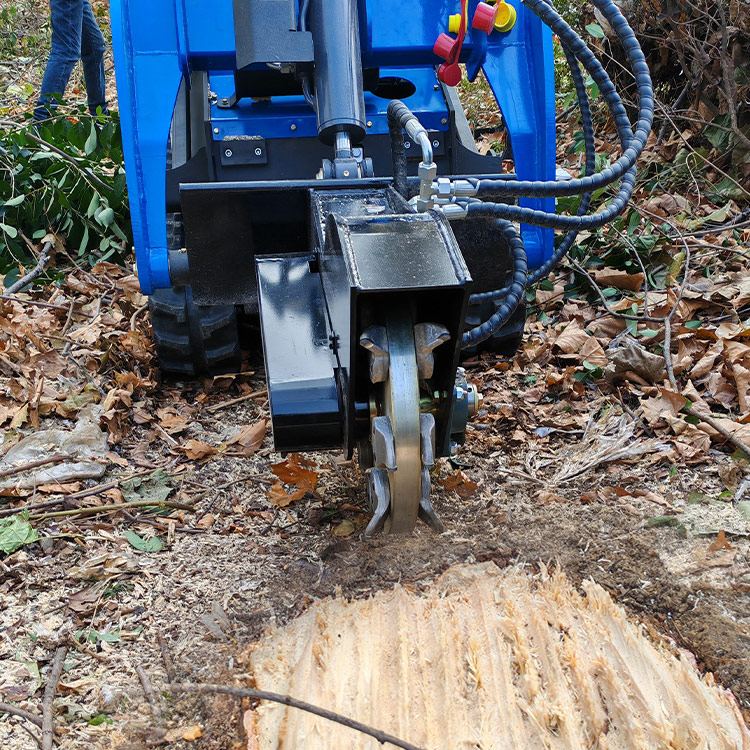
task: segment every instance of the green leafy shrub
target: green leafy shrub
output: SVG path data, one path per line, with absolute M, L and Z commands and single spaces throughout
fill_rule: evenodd
M 70 255 L 80 262 L 91 265 L 104 259 L 122 263 L 132 243 L 118 113 L 92 118 L 82 107 L 72 116 L 57 115 L 35 128 L 30 120 L 19 123 L 0 121 L 0 273 L 5 274 L 5 286 L 10 285 L 17 275 L 19 265 L 33 263 L 27 240 L 38 241 L 50 232 L 60 238 Z

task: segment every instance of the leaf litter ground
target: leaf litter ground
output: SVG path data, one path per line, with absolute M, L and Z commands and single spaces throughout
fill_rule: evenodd
M 63 638 L 71 646 L 55 704 L 62 747 L 146 747 L 162 744 L 223 748 L 242 741 L 240 704 L 230 698 L 161 698 L 156 710 L 148 704 L 135 669 L 142 667 L 156 686 L 166 681 L 165 653 L 177 679 L 248 684 L 239 655 L 267 626 L 292 620 L 316 600 L 338 594 L 359 598 L 401 583 L 422 591 L 452 564 L 470 562 L 559 566 L 576 584 L 592 577 L 660 638 L 693 652 L 701 669 L 712 671 L 748 711 L 750 676 L 750 548 L 747 519 L 733 500 L 742 485 L 746 463 L 699 436 L 696 444 L 658 419 L 649 422 L 638 410 L 639 399 L 660 399 L 658 385 L 640 385 L 624 399 L 625 386 L 572 377 L 584 368 L 553 343 L 558 331 L 530 322 L 527 343 L 514 360 L 488 356 L 466 363 L 484 398 L 481 415 L 469 428 L 466 443 L 454 462 L 442 461 L 434 478 L 435 505 L 448 530 L 439 537 L 422 526 L 408 539 L 362 537 L 367 518 L 363 476 L 340 454 L 292 455 L 283 460 L 271 452 L 261 358 L 251 354 L 243 375 L 193 383 L 157 383 L 148 323 L 130 278 L 106 263 L 87 276 L 76 271 L 52 299 L 58 310 L 4 301 L 5 358 L 13 364 L 5 376 L 6 440 L 10 444 L 53 424 L 67 430 L 95 410 L 109 445 L 97 459 L 107 472 L 98 479 L 75 479 L 23 489 L 38 468 L 21 474 L 0 510 L 62 501 L 30 513 L 28 522 L 40 537 L 1 559 L 0 701 L 36 711 L 55 647 Z M 6 748 L 34 746 L 15 720 L 3 719 L 0 732 Z M 62 336 L 76 288 L 82 313 Z M 550 350 L 539 357 L 540 339 Z

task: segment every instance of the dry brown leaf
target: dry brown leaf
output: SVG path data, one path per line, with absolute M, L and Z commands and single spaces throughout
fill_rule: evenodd
M 237 445 L 240 453 L 244 456 L 251 456 L 259 450 L 263 443 L 266 430 L 267 420 L 262 419 L 244 428 L 236 435 L 228 441 L 227 445 Z
M 198 520 L 195 524 L 196 528 L 207 529 L 214 525 L 216 521 L 216 517 L 212 514 L 208 513 Z
M 539 501 L 544 503 L 557 502 L 561 502 L 563 503 L 568 502 L 566 499 L 552 492 L 543 490 L 543 491 L 538 492 L 537 497 Z
M 275 464 L 271 464 L 271 470 L 281 481 L 294 485 L 304 493 L 308 491 L 313 491 L 317 484 L 319 478 L 317 472 L 308 467 L 314 464 L 297 453 L 293 453 L 283 461 Z
M 659 391 L 663 400 L 669 405 L 668 407 L 672 415 L 676 415 L 686 406 L 688 399 L 681 394 L 676 393 L 665 387 L 660 387 Z
M 644 279 L 644 273 L 629 274 L 625 271 L 618 270 L 613 268 L 605 268 L 592 271 L 592 276 L 599 285 L 605 287 L 612 287 L 621 290 L 637 292 L 641 289 Z
M 708 549 L 709 552 L 716 552 L 720 550 L 734 550 L 737 548 L 731 545 L 730 545 L 726 538 L 725 532 L 722 528 L 718 533 L 717 537 L 711 544 Z
M 333 535 L 340 537 L 348 536 L 352 534 L 356 531 L 356 525 L 352 521 L 347 519 L 348 520 L 344 520 L 333 529 Z
M 297 489 L 289 495 L 281 482 L 276 482 L 268 489 L 267 496 L 272 505 L 282 508 L 287 506 L 294 502 L 303 498 L 307 492 L 306 488 Z
M 9 429 L 16 429 L 24 424 L 28 421 L 29 411 L 29 405 L 30 404 L 26 403 L 17 410 L 10 423 Z
M 216 448 L 206 443 L 194 439 L 190 439 L 182 446 L 180 448 L 190 460 L 199 460 L 215 454 L 218 452 Z
M 477 483 L 470 479 L 459 470 L 440 481 L 446 491 L 454 491 L 462 498 L 467 498 L 473 494 L 478 487 Z
M 596 338 L 589 336 L 579 352 L 581 362 L 582 360 L 588 361 L 592 365 L 603 368 L 607 366 L 608 360 L 603 348 Z
M 183 731 L 181 736 L 184 741 L 191 742 L 196 740 L 202 737 L 202 727 L 198 725 L 194 725 L 187 728 Z
M 731 370 L 735 381 L 737 392 L 737 396 L 739 403 L 741 413 L 746 415 L 750 410 L 750 371 L 737 362 L 733 362 L 731 366 Z
M 566 354 L 577 353 L 586 343 L 590 337 L 580 326 L 576 321 L 571 321 L 553 343 L 554 346 L 558 348 Z

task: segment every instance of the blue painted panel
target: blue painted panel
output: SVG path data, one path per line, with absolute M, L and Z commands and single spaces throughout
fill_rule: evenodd
M 233 94 L 234 40 L 232 0 L 111 0 L 112 29 L 123 139 L 138 270 L 144 292 L 170 285 L 167 261 L 165 217 L 165 175 L 168 132 L 177 91 L 183 76 L 192 68 L 211 70 L 211 87 L 219 98 Z M 518 10 L 518 24 L 507 34 L 495 32 L 487 39 L 472 31 L 467 37 L 462 56 L 474 75 L 487 51 L 483 67 L 510 129 L 518 175 L 524 179 L 553 179 L 555 170 L 554 82 L 551 34 L 518 0 L 511 0 Z M 433 68 L 439 61 L 431 51 L 436 37 L 447 29 L 448 16 L 460 10 L 460 0 L 360 0 L 364 65 L 381 66 L 381 75 L 408 78 L 418 89 L 406 102 L 429 130 L 447 130 L 447 110 Z M 314 113 L 301 97 L 276 97 L 270 102 L 244 100 L 230 111 L 211 107 L 215 140 L 231 135 L 261 135 L 266 138 L 313 137 L 317 131 Z M 522 230 L 532 268 L 539 265 L 553 250 L 553 231 L 524 226 Z M 387 133 L 387 101 L 367 92 L 365 101 L 370 133 Z M 524 205 L 554 211 L 554 199 L 521 201 Z M 470 0 L 469 13 L 471 18 L 478 0 Z
M 508 0 L 517 10 L 517 23 L 508 33 L 495 32 L 489 37 L 487 55 L 482 69 L 498 102 L 510 135 L 517 176 L 523 180 L 550 180 L 555 178 L 556 152 L 555 104 L 554 97 L 554 68 L 551 31 L 530 11 L 517 0 Z M 525 225 L 520 226 L 530 268 L 538 268 L 554 251 L 554 230 Z M 536 199 L 520 199 L 520 205 L 550 212 L 555 212 L 555 200 L 551 198 Z
M 173 0 L 111 0 L 112 32 L 124 155 L 139 280 L 144 293 L 149 294 L 156 288 L 171 286 L 167 264 L 165 171 L 168 134 L 175 102 L 182 75 L 177 40 L 178 36 L 177 21 Z M 153 34 L 143 28 L 142 18 L 148 18 L 153 27 L 161 30 L 158 45 Z
M 315 113 L 302 96 L 274 97 L 272 101 L 242 99 L 233 109 L 222 109 L 213 104 L 211 113 L 214 139 L 219 141 L 228 136 L 249 135 L 259 135 L 265 138 L 312 137 L 317 136 L 317 123 Z M 395 68 L 381 68 L 381 77 L 394 77 L 407 79 L 415 85 L 416 92 L 403 100 L 420 119 L 428 130 L 447 131 L 448 112 L 441 90 L 435 88 L 439 83 L 433 68 Z M 387 115 L 388 100 L 365 92 L 365 106 L 367 119 L 371 124 L 367 133 L 382 134 L 388 132 Z M 210 87 L 219 100 L 234 93 L 234 78 L 231 72 L 210 73 Z

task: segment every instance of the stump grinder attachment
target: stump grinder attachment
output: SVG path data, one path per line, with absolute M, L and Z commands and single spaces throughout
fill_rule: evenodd
M 437 457 L 454 453 L 479 402 L 460 365 L 460 353 L 485 348 L 512 354 L 522 338 L 526 287 L 546 275 L 570 248 L 579 229 L 594 229 L 622 212 L 633 190 L 636 163 L 650 131 L 654 98 L 645 61 L 632 32 L 612 0 L 593 1 L 618 39 L 637 82 L 638 121 L 633 125 L 604 68 L 547 0 L 189 0 L 110 0 L 121 121 L 139 279 L 150 306 L 161 369 L 181 376 L 234 371 L 240 364 L 238 317 L 260 316 L 275 446 L 280 451 L 343 449 L 358 455 L 365 472 L 373 517 L 366 531 L 409 532 L 420 517 L 438 532 L 443 527 L 430 502 L 430 471 Z M 569 62 L 581 112 L 586 165 L 580 178 L 556 169 L 553 32 Z M 501 109 L 504 153 L 480 155 L 455 89 L 464 75 L 472 82 L 482 73 Z M 594 133 L 583 68 L 597 85 L 617 127 L 623 155 L 599 173 L 595 172 Z M 556 197 L 582 195 L 576 214 L 555 213 Z M 591 194 L 615 183 L 607 204 L 589 213 Z M 503 160 L 513 160 L 514 172 L 503 171 Z M 555 247 L 555 229 L 566 231 Z

